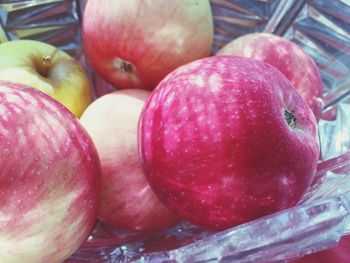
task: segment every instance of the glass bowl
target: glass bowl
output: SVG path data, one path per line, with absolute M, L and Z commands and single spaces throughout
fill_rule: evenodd
M 314 58 L 321 73 L 324 86 L 324 104 L 323 115 L 319 123 L 319 136 L 321 144 L 321 156 L 314 182 L 308 192 L 297 206 L 238 226 L 224 231 L 214 232 L 201 229 L 186 222 L 182 222 L 170 229 L 158 233 L 147 234 L 121 229 L 113 228 L 98 222 L 86 242 L 65 263 L 90 262 L 226 262 L 290 262 L 307 254 L 335 247 L 342 236 L 350 234 L 350 3 L 345 0 L 284 0 L 211 0 L 215 29 L 213 52 L 236 37 L 253 32 L 270 32 L 284 37 L 296 43 Z M 89 67 L 84 57 L 81 45 L 80 30 L 81 13 L 85 2 L 76 0 L 51 0 L 31 1 L 1 0 L 0 5 L 0 42 L 17 39 L 35 39 L 50 43 L 66 51 L 78 59 L 89 70 L 92 83 L 104 88 L 95 91 L 96 98 L 115 89 L 98 77 Z

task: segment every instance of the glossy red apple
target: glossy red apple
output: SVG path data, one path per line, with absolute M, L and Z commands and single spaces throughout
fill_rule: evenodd
M 0 184 L 0 262 L 61 262 L 73 253 L 88 236 L 96 220 L 100 187 L 100 166 L 96 150 L 90 138 L 74 116 L 66 108 L 43 93 L 34 89 L 23 85 L 6 82 L 0 82 L 0 151 L 1 155 L 0 164 L 1 169 Z
M 209 0 L 130 0 L 126 1 L 88 0 L 83 15 L 82 31 L 84 50 L 93 68 L 110 83 L 119 88 L 136 88 L 153 89 L 165 75 L 179 66 L 196 59 L 209 56 L 213 37 L 213 23 Z
M 283 75 L 271 65 L 253 59 L 230 56 L 217 56 L 196 61 L 181 67 L 169 74 L 157 87 L 146 102 L 139 123 L 139 149 L 147 177 L 152 187 L 164 204 L 183 218 L 195 224 L 212 229 L 224 229 L 294 205 L 299 201 L 309 187 L 315 172 L 319 151 L 316 120 L 310 108 Z
M 272 65 L 282 72 L 290 81 L 300 94 L 307 102 L 313 111 L 317 119 L 320 118 L 323 105 L 323 90 L 322 81 L 317 66 L 311 57 L 299 46 L 288 40 L 278 36 L 266 33 L 256 33 L 252 34 L 248 34 L 238 38 L 229 43 L 216 53 L 219 55 L 234 55 L 247 57 L 257 59 Z
M 178 219 L 175 215 L 170 212 L 159 200 L 149 185 L 144 174 L 138 155 L 137 142 L 137 125 L 140 114 L 145 101 L 149 95 L 150 91 L 129 89 L 131 90 L 116 91 L 101 97 L 93 102 L 83 114 L 80 120 L 82 124 L 87 130 L 94 142 L 101 160 L 102 172 L 102 182 L 101 205 L 99 212 L 99 218 L 109 225 L 144 231 L 153 231 L 168 227 L 174 224 Z

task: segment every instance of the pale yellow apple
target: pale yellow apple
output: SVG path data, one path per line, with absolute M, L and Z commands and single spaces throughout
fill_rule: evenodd
M 47 94 L 58 101 L 70 110 L 75 116 L 80 117 L 84 110 L 92 101 L 92 91 L 88 77 L 85 71 L 77 61 L 65 52 L 49 44 L 43 42 L 31 40 L 17 40 L 6 42 L 0 44 L 0 80 L 22 83 L 37 89 Z

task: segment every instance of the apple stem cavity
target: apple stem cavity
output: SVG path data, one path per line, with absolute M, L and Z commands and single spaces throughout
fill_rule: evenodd
M 297 123 L 297 119 L 295 115 L 294 110 L 291 110 L 291 111 L 287 109 L 285 109 L 284 113 L 284 117 L 287 122 L 288 126 L 292 128 L 295 128 Z
M 56 49 L 49 55 L 43 55 L 40 60 L 36 59 L 33 59 L 35 68 L 39 75 L 45 78 L 48 78 L 51 68 L 52 69 L 54 62 L 53 62 L 56 55 L 59 50 L 57 49 Z

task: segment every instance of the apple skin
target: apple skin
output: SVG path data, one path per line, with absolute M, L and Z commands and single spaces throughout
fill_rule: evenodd
M 154 89 L 161 79 L 167 74 L 179 66 L 196 59 L 209 56 L 213 37 L 213 21 L 209 0 L 131 0 L 125 1 L 89 0 L 86 4 L 83 16 L 82 28 L 83 44 L 86 55 L 93 68 L 107 81 L 116 87 L 122 89 L 134 88 L 141 89 Z
M 0 81 L 0 128 L 0 150 L 1 154 L 0 165 L 1 169 L 0 180 L 0 263 L 15 262 L 61 262 L 72 254 L 85 240 L 92 229 L 97 217 L 101 170 L 97 153 L 91 139 L 75 117 L 62 105 L 40 91 L 20 84 Z
M 14 82 L 18 82 L 37 89 L 45 93 L 61 103 L 69 109 L 76 117 L 80 117 L 85 108 L 92 102 L 92 89 L 87 74 L 78 62 L 63 51 L 49 44 L 33 40 L 16 40 L 7 42 L 0 43 L 0 80 Z
M 290 81 L 299 93 L 307 102 L 313 111 L 317 120 L 319 120 L 321 116 L 323 104 L 323 86 L 319 71 L 313 59 L 297 45 L 290 41 L 281 37 L 267 33 L 252 33 L 240 37 L 232 41 L 219 50 L 216 55 L 231 55 L 242 56 L 260 60 L 270 64 L 283 73 Z
M 197 225 L 210 229 L 225 229 L 295 205 L 308 189 L 314 175 L 319 154 L 319 146 L 316 120 L 310 108 L 283 75 L 271 65 L 249 58 L 229 56 L 217 56 L 196 61 L 183 66 L 169 74 L 154 90 L 144 106 L 139 123 L 139 152 L 147 177 L 154 191 L 169 209 L 183 218 Z
M 179 219 L 165 207 L 154 193 L 149 184 L 145 176 L 138 156 L 137 135 L 138 120 L 143 106 L 150 93 L 149 91 L 143 90 L 130 89 L 117 91 L 101 97 L 93 102 L 86 110 L 83 114 L 80 120 L 82 124 L 90 135 L 94 142 L 101 160 L 102 172 L 102 188 L 100 208 L 98 218 L 109 225 L 141 231 L 154 231 L 166 228 L 175 224 Z

